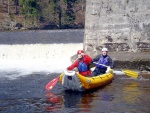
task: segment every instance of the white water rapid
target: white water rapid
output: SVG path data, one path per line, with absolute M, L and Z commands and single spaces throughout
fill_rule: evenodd
M 6 71 L 8 73 L 14 73 L 14 76 L 18 76 L 23 75 L 35 72 L 41 72 L 56 73 L 60 73 L 67 67 L 71 64 L 70 57 L 76 54 L 77 50 L 82 49 L 83 49 L 83 43 L 68 43 L 66 44 L 34 44 L 16 45 L 0 45 L 0 71 L 2 72 Z M 10 74 L 6 74 L 5 76 L 6 76 Z M 22 73 L 20 74 L 17 73 Z

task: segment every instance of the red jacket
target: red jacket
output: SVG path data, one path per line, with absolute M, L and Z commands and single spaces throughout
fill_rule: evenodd
M 90 62 L 92 62 L 92 58 L 90 56 L 86 55 L 83 56 L 83 61 L 87 64 L 85 65 L 89 65 Z M 78 67 L 79 61 L 80 60 L 76 60 L 72 65 L 67 68 L 68 70 L 72 70 L 76 67 Z M 89 69 L 88 71 L 80 72 L 78 72 L 82 75 L 87 76 L 91 75 L 91 71 Z

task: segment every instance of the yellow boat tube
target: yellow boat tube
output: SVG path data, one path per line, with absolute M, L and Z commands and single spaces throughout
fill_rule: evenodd
M 77 72 L 73 71 L 63 71 L 65 72 L 61 73 L 60 78 L 60 82 L 65 89 L 66 90 L 72 90 L 81 91 L 90 90 L 98 87 L 103 86 L 111 82 L 112 81 L 114 76 L 113 71 L 111 68 L 107 73 L 102 75 L 91 77 L 86 77 L 82 75 Z

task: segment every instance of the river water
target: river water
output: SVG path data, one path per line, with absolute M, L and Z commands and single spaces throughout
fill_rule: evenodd
M 65 31 L 64 34 L 70 34 L 73 32 L 74 34 L 75 41 L 64 43 L 56 42 L 53 38 L 51 39 L 48 38 L 49 30 L 45 33 L 47 37 L 45 40 L 49 42 L 45 43 L 39 43 L 40 36 L 36 34 L 42 31 L 37 32 L 32 34 L 33 38 L 36 35 L 39 39 L 35 40 L 31 43 L 25 40 L 20 42 L 18 39 L 20 35 L 24 37 L 24 36 L 28 35 L 28 31 L 24 34 L 16 32 L 14 37 L 18 36 L 17 41 L 7 42 L 3 40 L 3 44 L 0 45 L 0 113 L 50 113 L 48 112 L 57 113 L 86 113 L 84 112 L 93 113 L 150 113 L 150 74 L 146 73 L 140 73 L 138 78 L 134 79 L 126 75 L 115 75 L 114 80 L 109 84 L 103 87 L 87 92 L 77 92 L 65 91 L 62 87 L 59 82 L 56 85 L 51 91 L 46 91 L 45 86 L 48 82 L 55 78 L 59 76 L 64 69 L 71 64 L 70 57 L 75 54 L 78 49 L 82 49 L 83 47 L 80 37 L 83 39 L 82 35 L 83 31 L 69 31 Z M 10 33 L 2 33 L 0 36 L 8 36 Z M 64 36 L 66 35 L 61 35 L 57 32 L 55 32 L 60 36 Z M 53 40 L 51 44 L 49 40 Z M 50 32 L 50 37 L 53 36 Z M 76 40 L 77 38 L 81 41 Z M 11 33 L 12 37 L 14 35 Z M 57 42 L 59 39 L 57 37 Z
M 56 85 L 51 91 L 46 91 L 45 86 L 49 81 L 59 76 L 60 73 L 51 73 L 37 72 L 39 73 L 34 73 L 18 77 L 15 79 L 10 79 L 6 77 L 0 77 L 0 112 L 3 113 L 46 113 L 50 112 L 57 113 L 83 113 L 87 112 L 92 113 L 149 113 L 150 111 L 150 79 L 149 75 L 141 76 L 137 79 L 133 79 L 129 77 L 124 75 L 120 76 L 115 75 L 114 80 L 109 84 L 104 87 L 99 88 L 93 91 L 87 92 L 66 92 L 62 87 L 59 82 Z M 7 76 L 13 76 L 13 74 L 20 74 L 16 72 L 9 73 L 5 72 L 0 72 L 1 75 L 7 74 Z

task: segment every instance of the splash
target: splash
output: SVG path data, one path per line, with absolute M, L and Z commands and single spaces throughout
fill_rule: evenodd
M 16 76 L 23 75 L 35 72 L 39 72 L 56 73 L 60 73 L 70 65 L 71 64 L 70 57 L 76 54 L 77 50 L 82 49 L 83 49 L 83 44 L 81 43 L 70 43 L 68 44 L 35 44 L 17 45 L 0 45 L 0 71 L 3 72 L 7 72 L 7 73 L 3 75 L 12 75 Z
M 140 76 L 138 80 L 141 81 L 149 81 L 150 79 L 145 78 L 141 76 Z

